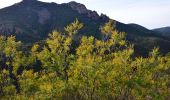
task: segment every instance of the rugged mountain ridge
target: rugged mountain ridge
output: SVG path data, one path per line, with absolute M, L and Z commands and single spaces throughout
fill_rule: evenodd
M 74 21 L 77 18 L 80 22 L 84 23 L 85 27 L 81 30 L 79 35 L 95 36 L 95 37 L 100 39 L 101 35 L 100 31 L 99 30 L 102 25 L 110 19 L 109 17 L 103 14 L 99 15 L 96 11 L 92 11 L 86 8 L 86 6 L 82 4 L 72 1 L 74 2 L 65 3 L 61 4 L 53 3 L 47 3 L 35 0 L 23 0 L 23 1 L 2 9 L 0 9 L 0 31 L 1 35 L 5 35 L 7 36 L 12 35 L 16 36 L 17 39 L 22 41 L 26 43 L 33 43 L 44 39 L 49 35 L 47 34 L 51 32 L 54 30 L 63 31 L 63 27 Z M 143 27 L 136 24 L 126 24 L 116 21 L 116 27 L 118 31 L 125 32 L 127 33 L 127 38 L 130 42 L 134 43 L 138 51 L 144 54 L 155 46 L 160 46 L 162 52 L 165 52 L 170 51 L 170 39 L 160 34 L 155 34 L 155 31 L 151 30 L 149 30 Z
M 21 41 L 24 37 L 29 39 L 24 39 L 23 41 L 28 40 L 32 37 L 34 39 L 30 41 L 32 41 L 42 39 L 47 36 L 48 33 L 55 29 L 60 30 L 65 26 L 70 23 L 77 18 L 81 21 L 85 23 L 86 26 L 90 26 L 92 27 L 96 26 L 96 24 L 100 23 L 99 20 L 101 21 L 105 21 L 109 19 L 107 16 L 103 15 L 100 16 L 94 11 L 87 10 L 85 6 L 81 4 L 75 2 L 71 2 L 66 4 L 46 3 L 35 0 L 23 0 L 23 1 L 6 8 L 0 10 L 0 33 L 3 33 L 3 35 L 16 35 L 19 39 L 20 41 L 20 36 L 21 37 Z M 93 32 L 97 30 L 96 28 L 92 29 L 89 27 L 84 28 L 88 30 L 88 34 L 95 34 L 93 33 L 89 33 L 89 31 Z M 26 36 L 21 36 L 23 35 L 25 35 Z

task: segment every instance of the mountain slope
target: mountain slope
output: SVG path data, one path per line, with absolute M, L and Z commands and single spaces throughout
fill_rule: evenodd
M 74 21 L 77 18 L 80 22 L 84 23 L 84 27 L 80 32 L 81 35 L 94 36 L 100 39 L 101 35 L 100 30 L 99 30 L 102 25 L 109 20 L 109 19 L 110 18 L 103 14 L 99 16 L 97 12 L 89 10 L 82 4 L 74 2 L 60 4 L 52 3 L 48 3 L 42 2 L 35 0 L 23 0 L 23 1 L 15 4 L 11 6 L 0 10 L 0 33 L 7 36 L 12 35 L 16 36 L 17 39 L 22 41 L 26 43 L 33 43 L 44 39 L 49 35 L 47 34 L 51 32 L 54 30 L 63 31 L 63 27 Z M 155 32 L 151 30 L 149 30 L 137 25 L 124 24 L 117 21 L 116 22 L 116 27 L 118 31 L 125 32 L 127 33 L 127 39 L 133 43 L 134 43 L 139 53 L 144 54 L 150 50 L 155 46 L 160 46 L 162 52 L 166 52 L 170 51 L 170 40 L 163 36 L 159 34 L 155 34 Z
M 152 33 L 152 31 L 140 25 L 133 23 L 129 24 L 128 25 L 130 26 L 137 29 L 142 31 L 143 32 L 148 34 Z
M 153 31 L 158 32 L 156 33 L 163 35 L 161 36 L 169 37 L 170 39 L 170 27 L 165 27 L 161 28 L 153 29 Z
M 33 41 L 42 39 L 47 36 L 47 34 L 56 28 L 59 30 L 69 23 L 73 21 L 77 16 L 79 20 L 84 20 L 85 24 L 94 27 L 92 26 L 96 26 L 96 22 L 86 23 L 85 21 L 91 20 L 82 16 L 80 16 L 80 14 L 76 12 L 69 8 L 66 4 L 60 5 L 52 3 L 45 3 L 37 1 L 27 2 L 23 1 L 10 7 L 5 8 L 1 10 L 0 11 L 0 32 L 6 35 L 16 35 L 19 40 L 21 39 L 22 40 L 27 42 L 27 40 L 30 41 L 35 42 Z

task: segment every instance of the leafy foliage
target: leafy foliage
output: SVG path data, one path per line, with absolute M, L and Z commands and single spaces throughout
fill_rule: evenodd
M 57 30 L 64 34 L 65 28 L 62 27 L 64 27 L 69 23 L 73 22 L 77 17 L 83 24 L 84 22 L 84 26 L 81 31 L 78 32 L 78 35 L 82 36 L 92 36 L 98 39 L 102 39 L 104 38 L 99 30 L 109 19 L 108 17 L 102 14 L 99 16 L 94 12 L 90 10 L 82 8 L 86 7 L 82 4 L 81 4 L 74 2 L 74 7 L 79 9 L 78 10 L 72 9 L 71 4 L 69 3 L 59 4 L 51 3 L 47 3 L 36 0 L 32 0 L 28 2 L 23 1 L 2 9 L 0 9 L 0 34 L 5 36 L 9 36 L 12 35 L 16 37 L 17 41 L 22 41 L 23 43 L 32 44 L 39 41 L 44 40 L 48 37 L 48 33 L 50 33 L 54 30 Z M 150 30 L 136 24 L 126 24 L 116 21 L 113 22 L 115 23 L 107 23 L 114 26 L 112 27 L 114 28 L 120 32 L 125 32 L 126 34 L 126 39 L 134 45 L 135 50 L 135 54 L 139 56 L 147 56 L 148 52 L 152 50 L 155 46 L 159 46 L 160 48 L 160 52 L 164 54 L 165 54 L 170 51 L 170 35 L 160 33 L 154 30 Z M 106 26 L 105 28 L 108 32 L 109 31 L 113 29 L 108 30 Z M 85 13 L 80 13 L 82 9 Z M 69 30 L 68 26 L 66 30 Z
M 101 29 L 102 34 L 104 38 L 100 40 L 92 36 L 81 36 L 78 46 L 74 46 L 75 37 L 79 32 L 84 25 L 77 20 L 76 21 L 65 27 L 65 32 L 58 32 L 56 31 L 52 32 L 46 40 L 44 44 L 34 44 L 29 52 L 25 52 L 22 50 L 22 46 L 21 42 L 16 42 L 15 37 L 8 37 L 8 38 L 1 36 L 0 39 L 0 82 L 0 95 L 2 99 L 51 99 L 58 98 L 56 99 L 91 100 L 96 100 L 100 99 L 105 100 L 116 99 L 125 100 L 133 100 L 140 99 L 138 100 L 149 99 L 161 99 L 159 100 L 169 99 L 170 94 L 169 87 L 169 80 L 170 60 L 170 56 L 168 55 L 163 56 L 159 54 L 159 49 L 157 48 L 153 49 L 153 50 L 148 57 L 138 57 L 134 56 L 134 46 L 128 43 L 125 39 L 125 33 L 119 32 L 115 30 L 114 21 L 110 21 L 104 25 Z M 35 69 L 40 67 L 40 69 L 36 70 Z

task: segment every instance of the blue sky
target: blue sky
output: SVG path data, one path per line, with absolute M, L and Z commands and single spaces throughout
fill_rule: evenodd
M 130 0 L 74 0 L 76 1 L 85 4 L 88 9 L 97 11 L 99 14 L 102 13 L 106 14 L 107 15 L 111 18 L 119 21 L 125 23 L 136 23 L 144 26 L 150 29 L 155 28 L 167 26 L 170 26 L 170 0 Z M 13 4 L 22 0 L 1 0 L 0 4 L 0 8 L 2 8 Z M 39 1 L 51 2 L 62 3 L 71 1 L 73 0 L 41 0 Z

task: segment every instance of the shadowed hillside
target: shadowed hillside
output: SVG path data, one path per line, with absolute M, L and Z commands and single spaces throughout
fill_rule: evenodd
M 85 5 L 75 2 L 63 3 L 64 4 L 48 3 L 42 2 L 35 0 L 23 0 L 23 1 L 15 4 L 9 7 L 4 8 L 0 10 L 0 33 L 3 35 L 8 36 L 12 35 L 16 36 L 17 40 L 20 40 L 26 43 L 33 43 L 46 38 L 48 34 L 55 30 L 63 31 L 63 27 L 75 20 L 77 18 L 80 22 L 84 23 L 84 28 L 80 31 L 79 35 L 93 36 L 100 39 L 101 38 L 100 27 L 106 22 L 110 19 L 110 18 L 105 15 L 104 14 L 100 15 L 95 11 L 88 10 L 85 6 Z M 122 32 L 126 32 L 127 34 L 126 39 L 135 44 L 135 46 L 140 54 L 145 54 L 155 46 L 160 46 L 160 50 L 165 53 L 170 50 L 170 39 L 161 34 L 155 34 L 156 32 L 147 29 L 143 27 L 136 24 L 124 24 L 117 21 L 116 22 L 116 28 L 117 30 Z

